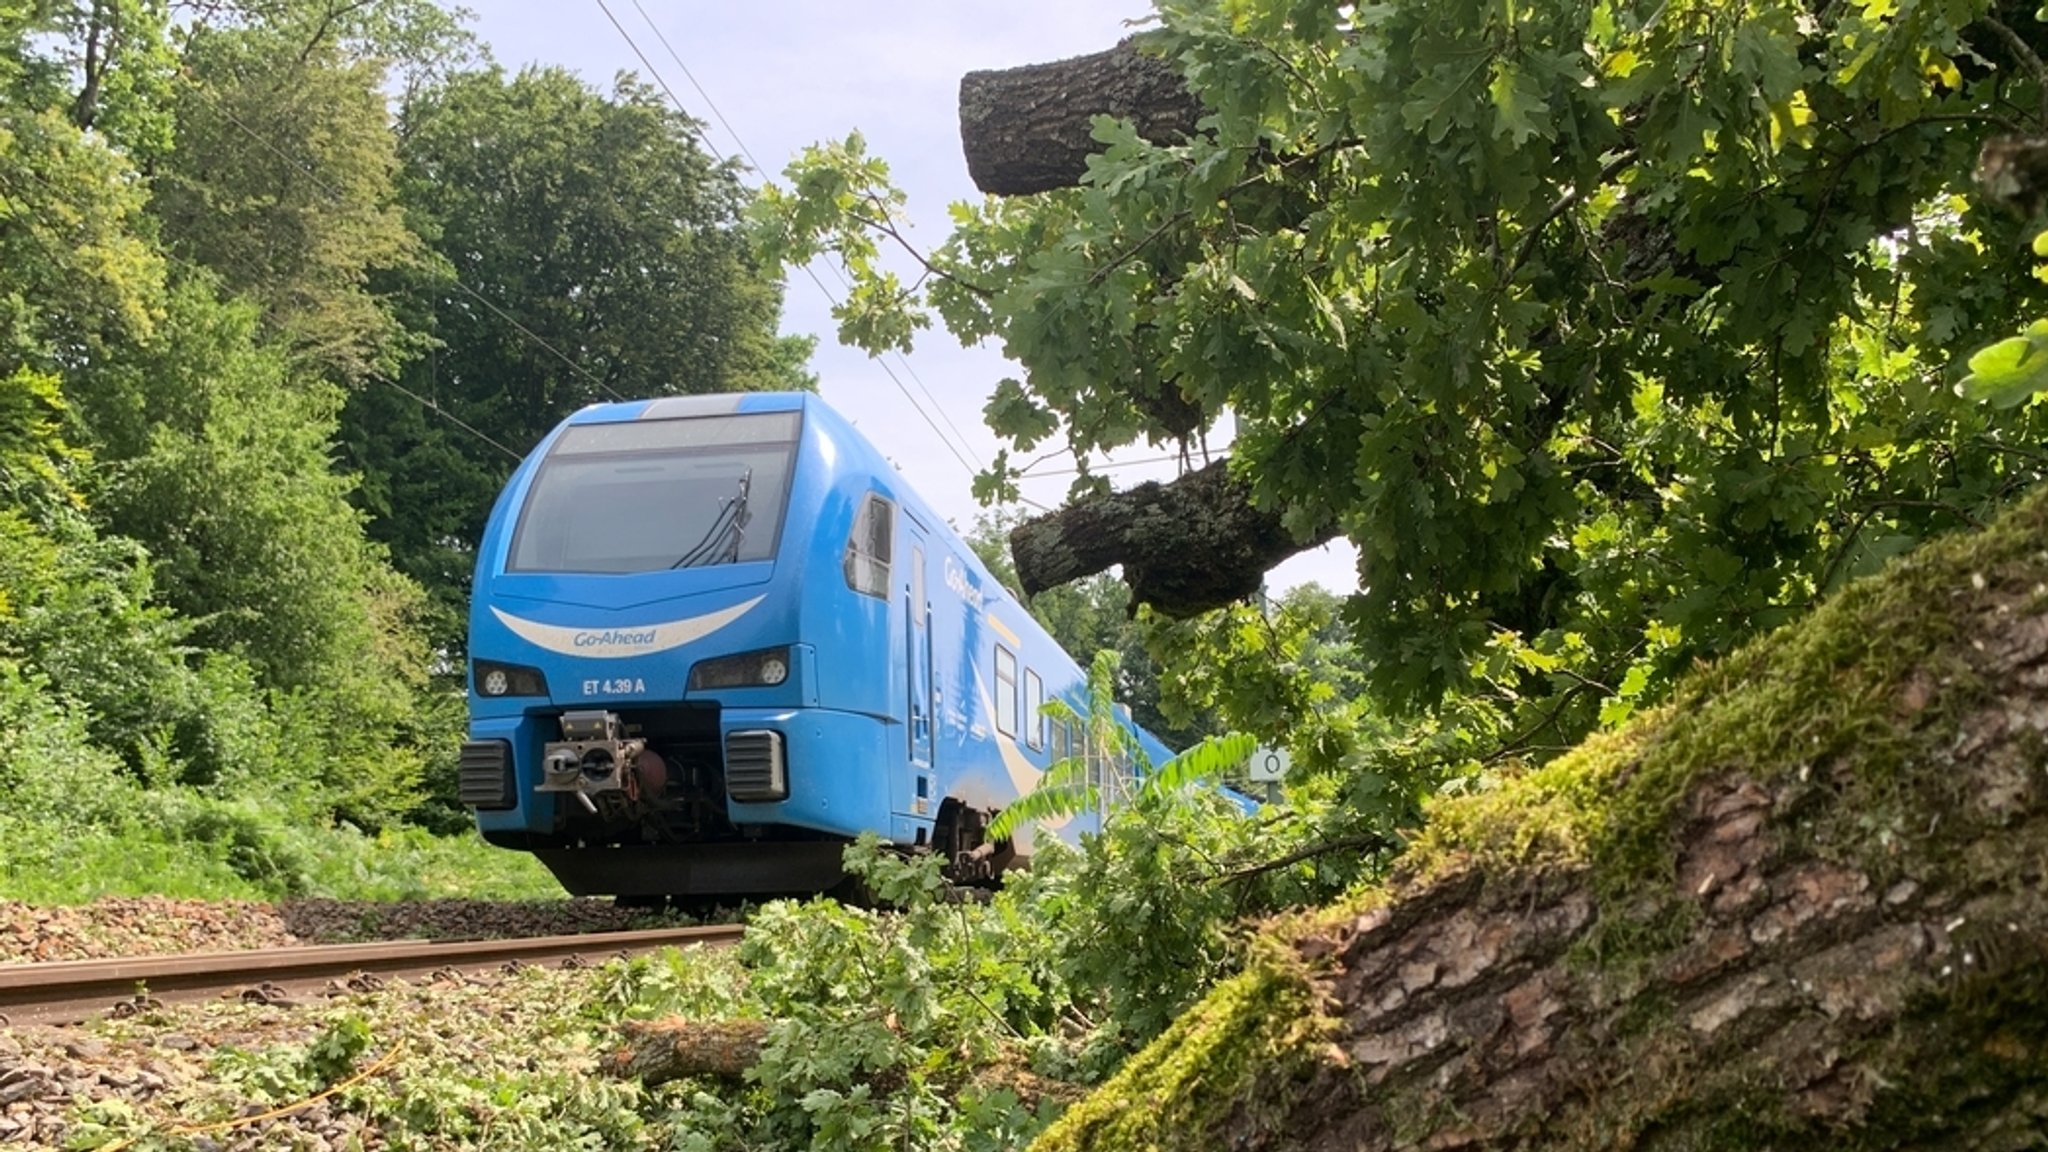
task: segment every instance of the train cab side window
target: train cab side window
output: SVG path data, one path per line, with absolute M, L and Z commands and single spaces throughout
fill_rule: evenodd
M 883 599 L 888 598 L 894 515 L 894 503 L 877 494 L 869 493 L 856 517 L 846 548 L 844 563 L 845 578 L 850 588 L 861 593 Z
M 1043 691 L 1041 677 L 1034 671 L 1026 670 L 1025 675 L 1025 730 L 1028 746 L 1033 750 L 1042 750 L 1046 744 L 1044 727 L 1045 723 L 1042 713 Z
M 1002 735 L 1016 736 L 1018 727 L 1017 659 L 1014 653 L 998 643 L 995 647 L 995 719 L 997 728 Z
M 1049 719 L 1051 734 L 1052 753 L 1051 758 L 1054 763 L 1068 759 L 1071 755 L 1068 724 L 1064 719 Z

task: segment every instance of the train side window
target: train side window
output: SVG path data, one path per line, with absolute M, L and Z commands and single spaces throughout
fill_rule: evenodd
M 1048 717 L 1047 721 L 1050 732 L 1051 755 L 1050 759 L 1054 764 L 1069 758 L 1069 749 L 1068 732 L 1066 722 L 1062 719 Z
M 1034 750 L 1042 750 L 1045 746 L 1044 719 L 1042 715 L 1043 691 L 1041 678 L 1036 672 L 1027 669 L 1025 673 L 1025 730 L 1028 746 Z
M 996 681 L 995 718 L 997 729 L 1004 735 L 1015 736 L 1017 732 L 1018 693 L 1017 672 L 1017 659 L 1014 653 L 998 643 L 995 647 L 995 677 Z
M 860 593 L 884 599 L 888 598 L 894 514 L 893 503 L 878 494 L 869 493 L 856 518 L 845 552 L 844 571 L 849 587 Z

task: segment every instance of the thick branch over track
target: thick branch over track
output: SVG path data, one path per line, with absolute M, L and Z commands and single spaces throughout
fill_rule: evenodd
M 1126 491 L 1083 500 L 1020 525 L 1010 534 L 1011 550 L 1027 596 L 1120 564 L 1136 599 L 1170 616 L 1189 616 L 1255 593 L 1266 571 L 1298 551 L 1329 538 L 1297 542 L 1283 526 L 1279 514 L 1254 508 L 1243 485 L 1229 476 L 1225 459 L 1169 483 L 1148 482 Z
M 1008 69 L 968 72 L 962 79 L 959 92 L 960 131 L 970 176 L 981 191 L 994 195 L 1028 194 L 1077 185 L 1085 173 L 1087 157 L 1102 148 L 1090 135 L 1092 119 L 1100 114 L 1132 121 L 1142 138 L 1161 144 L 1191 136 L 1203 108 L 1170 63 L 1138 52 L 1134 40 L 1127 39 L 1111 49 L 1054 62 Z

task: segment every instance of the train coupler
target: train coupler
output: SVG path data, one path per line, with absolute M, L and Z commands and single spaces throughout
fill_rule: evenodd
M 588 813 L 621 816 L 639 805 L 642 800 L 660 796 L 666 785 L 666 763 L 638 737 L 628 737 L 617 713 L 592 709 L 565 713 L 560 719 L 563 739 L 544 745 L 541 780 L 537 793 L 573 793 Z

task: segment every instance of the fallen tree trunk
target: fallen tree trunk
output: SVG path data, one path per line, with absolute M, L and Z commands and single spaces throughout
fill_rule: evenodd
M 607 1074 L 623 1078 L 637 1078 L 650 1085 L 692 1077 L 740 1078 L 758 1060 L 769 1035 L 772 1022 L 756 1019 L 707 1020 L 664 1019 L 649 1021 L 626 1021 L 620 1026 L 626 1046 L 615 1051 L 603 1061 Z
M 1104 115 L 1131 121 L 1143 139 L 1166 144 L 1192 135 L 1203 108 L 1172 64 L 1139 52 L 1134 39 L 1126 39 L 1109 50 L 1048 63 L 965 73 L 959 87 L 960 134 L 970 176 L 979 190 L 992 195 L 1023 195 L 1077 185 L 1085 174 L 1087 157 L 1103 149 L 1090 135 L 1093 117 Z
M 1244 486 L 1230 477 L 1225 459 L 1169 483 L 1148 482 L 1126 491 L 1085 499 L 1019 525 L 1009 537 L 1019 579 L 1028 596 L 1121 563 L 1135 602 L 1142 602 L 1169 616 L 1186 617 L 1256 593 L 1266 571 L 1294 553 L 1331 539 L 1334 530 L 1308 541 L 1297 541 L 1285 528 L 1279 514 L 1254 507 Z
M 650 1021 L 625 1021 L 621 1026 L 622 1046 L 603 1059 L 602 1068 L 610 1076 L 640 1080 L 649 1086 L 692 1077 L 738 1081 L 760 1060 L 777 1022 L 755 1019 L 703 1020 L 670 1018 Z M 1036 1075 L 1022 1058 L 995 1061 L 977 1068 L 964 1085 L 984 1094 L 998 1090 L 1010 1092 L 1024 1107 L 1035 1110 L 1048 1101 L 1062 1107 L 1073 1103 L 1086 1090 L 1077 1085 Z M 901 1077 L 889 1073 L 877 1079 L 877 1085 L 887 1086 Z
M 1673 705 L 1496 791 L 1438 805 L 1395 882 L 1291 930 L 1041 1138 L 1039 1150 L 1182 1149 L 2001 1149 L 2036 1148 L 2048 1116 L 2048 591 L 2048 494 L 2040 494 L 1984 534 L 1945 541 L 1689 682 Z

